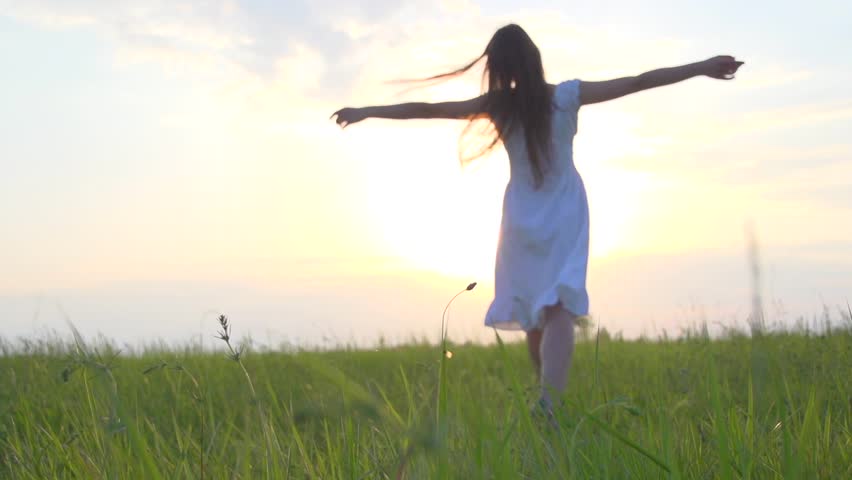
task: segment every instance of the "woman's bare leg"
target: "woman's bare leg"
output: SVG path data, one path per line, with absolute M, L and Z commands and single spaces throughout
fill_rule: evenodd
M 541 350 L 542 330 L 538 329 L 527 331 L 526 336 L 529 354 L 535 370 L 536 378 L 540 380 L 541 376 Z
M 553 405 L 553 395 L 562 395 L 566 386 L 574 348 L 574 315 L 559 304 L 546 308 L 541 339 L 541 375 L 542 399 L 548 407 Z

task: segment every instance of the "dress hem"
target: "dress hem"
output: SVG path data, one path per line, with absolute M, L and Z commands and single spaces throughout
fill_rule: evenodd
M 513 302 L 513 307 L 509 313 L 508 318 L 512 319 L 516 318 L 529 319 L 529 323 L 518 320 L 495 320 L 494 317 L 507 317 L 502 315 L 496 315 L 492 311 L 497 303 L 496 298 L 486 316 L 485 326 L 501 330 L 514 331 L 528 331 L 538 329 L 543 321 L 545 308 L 561 304 L 563 308 L 567 310 L 576 317 L 588 315 L 588 297 L 586 291 L 572 288 L 565 285 L 557 285 L 541 297 L 532 311 L 518 312 L 518 310 L 522 310 L 520 302 Z

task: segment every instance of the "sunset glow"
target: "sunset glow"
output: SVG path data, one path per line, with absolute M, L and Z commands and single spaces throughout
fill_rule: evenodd
M 744 224 L 755 223 L 767 267 L 767 287 L 804 313 L 848 292 L 852 254 L 852 201 L 847 183 L 852 176 L 850 65 L 835 54 L 851 47 L 848 3 L 825 1 L 804 13 L 792 4 L 724 2 L 706 8 L 688 4 L 674 12 L 668 2 L 558 5 L 534 1 L 524 6 L 483 0 L 424 2 L 280 2 L 275 6 L 249 1 L 141 7 L 123 2 L 7 1 L 0 17 L 1 104 L 3 186 L 0 190 L 0 316 L 33 319 L 16 323 L 21 329 L 64 326 L 59 304 L 74 318 L 92 319 L 92 329 L 110 329 L 156 304 L 146 315 L 183 336 L 198 327 L 194 320 L 212 308 L 241 313 L 257 325 L 314 339 L 322 329 L 349 328 L 366 336 L 385 330 L 408 333 L 431 324 L 430 308 L 466 280 L 482 281 L 459 328 L 478 333 L 490 292 L 508 164 L 501 147 L 468 167 L 459 165 L 458 142 L 464 121 L 367 121 L 342 131 L 328 118 L 338 107 L 463 99 L 480 94 L 481 69 L 440 84 L 412 89 L 393 80 L 421 78 L 455 69 L 479 55 L 495 28 L 512 21 L 523 25 L 540 47 L 548 81 L 607 79 L 730 53 L 747 60 L 735 82 L 700 78 L 581 109 L 574 157 L 589 194 L 591 217 L 590 290 L 593 314 L 635 333 L 642 327 L 630 309 L 639 308 L 675 325 L 678 305 L 693 302 L 723 305 L 737 319 L 745 293 Z M 390 307 L 383 303 L 392 293 L 406 299 Z M 337 300 L 317 300 L 333 289 Z M 628 289 L 618 282 L 642 278 Z M 815 28 L 801 18 L 813 14 Z

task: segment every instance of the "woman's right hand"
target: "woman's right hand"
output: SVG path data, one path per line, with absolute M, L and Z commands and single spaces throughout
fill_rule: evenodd
M 744 62 L 736 60 L 733 56 L 721 55 L 708 59 L 703 62 L 703 74 L 712 78 L 724 80 L 731 80 L 735 78 L 735 75 L 740 66 L 744 65 Z
M 349 125 L 359 122 L 367 118 L 367 115 L 364 108 L 343 108 L 334 113 L 330 118 L 338 117 L 334 120 L 341 128 L 345 128 Z

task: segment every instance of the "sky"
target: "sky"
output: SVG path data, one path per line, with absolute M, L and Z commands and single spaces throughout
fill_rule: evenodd
M 341 131 L 328 118 L 339 107 L 470 98 L 480 92 L 478 73 L 431 87 L 409 90 L 393 80 L 425 77 L 456 68 L 479 55 L 495 29 L 510 22 L 522 24 L 541 49 L 548 80 L 602 80 L 729 54 L 747 62 L 733 82 L 702 78 L 581 109 L 574 157 L 589 191 L 592 221 L 589 285 L 594 322 L 624 336 L 675 334 L 704 320 L 717 327 L 746 325 L 752 292 L 746 231 L 751 227 L 759 245 L 760 289 L 770 322 L 788 323 L 838 311 L 852 295 L 852 65 L 846 53 L 852 46 L 852 6 L 846 1 L 687 1 L 560 1 L 446 0 L 120 1 L 0 0 L 0 273 L 0 319 L 4 338 L 68 332 L 68 320 L 87 335 L 101 334 L 126 343 L 212 341 L 216 314 L 228 314 L 236 333 L 265 345 L 359 345 L 436 338 L 445 301 L 473 280 L 480 285 L 454 303 L 449 335 L 458 340 L 489 341 L 495 334 L 481 325 L 493 292 L 493 261 L 508 166 L 503 150 L 462 168 L 457 151 L 462 121 L 369 121 Z

